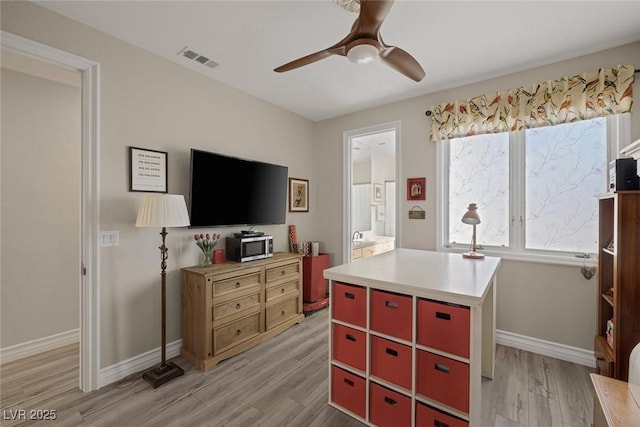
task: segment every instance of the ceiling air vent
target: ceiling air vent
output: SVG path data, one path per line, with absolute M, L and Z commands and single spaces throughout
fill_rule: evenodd
M 220 64 L 206 57 L 187 47 L 183 48 L 178 54 L 183 56 L 189 59 L 199 63 L 213 69 L 217 67 Z

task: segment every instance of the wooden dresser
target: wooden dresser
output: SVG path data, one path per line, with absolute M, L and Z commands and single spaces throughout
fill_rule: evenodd
M 242 263 L 230 261 L 205 268 L 191 267 L 182 269 L 182 357 L 204 371 L 209 370 L 221 361 L 247 350 L 265 341 L 304 320 L 302 305 L 302 255 L 277 251 L 272 258 Z

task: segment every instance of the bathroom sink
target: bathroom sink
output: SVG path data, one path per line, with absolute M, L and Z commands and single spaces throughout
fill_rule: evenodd
M 368 239 L 364 238 L 357 238 L 352 240 L 354 241 L 352 242 L 365 242 L 369 241 Z

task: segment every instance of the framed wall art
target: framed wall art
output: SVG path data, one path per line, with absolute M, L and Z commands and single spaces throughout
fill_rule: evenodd
M 289 178 L 289 212 L 309 212 L 309 181 L 305 179 Z
M 426 179 L 424 176 L 419 178 L 407 178 L 407 200 L 426 200 Z
M 384 200 L 384 188 L 383 184 L 379 183 L 374 183 L 373 186 L 373 201 L 376 202 L 383 202 Z
M 166 193 L 168 192 L 167 183 L 168 167 L 167 156 L 167 152 L 146 149 L 135 147 L 129 147 L 129 164 L 130 180 L 129 191 Z

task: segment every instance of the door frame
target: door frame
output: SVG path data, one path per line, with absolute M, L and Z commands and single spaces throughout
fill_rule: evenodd
M 100 290 L 99 261 L 100 249 L 98 243 L 99 219 L 99 64 L 90 60 L 16 35 L 2 30 L 0 41 L 1 49 L 24 55 L 68 69 L 79 72 L 81 76 L 81 205 L 81 258 L 79 267 L 80 281 L 79 291 L 80 301 L 80 355 L 79 388 L 86 392 L 99 389 L 100 351 L 100 330 L 99 326 L 100 312 L 99 298 Z
M 401 125 L 400 120 L 347 131 L 343 132 L 343 233 L 343 263 L 347 263 L 351 262 L 352 243 L 350 232 L 351 228 L 351 199 L 352 171 L 351 138 L 358 137 L 378 133 L 391 130 L 395 130 L 395 179 L 396 183 L 400 183 L 402 174 L 401 167 L 401 149 L 400 145 L 401 137 Z M 395 236 L 395 248 L 401 247 L 401 216 L 399 215 L 400 201 L 400 191 L 396 191 L 396 213 Z

